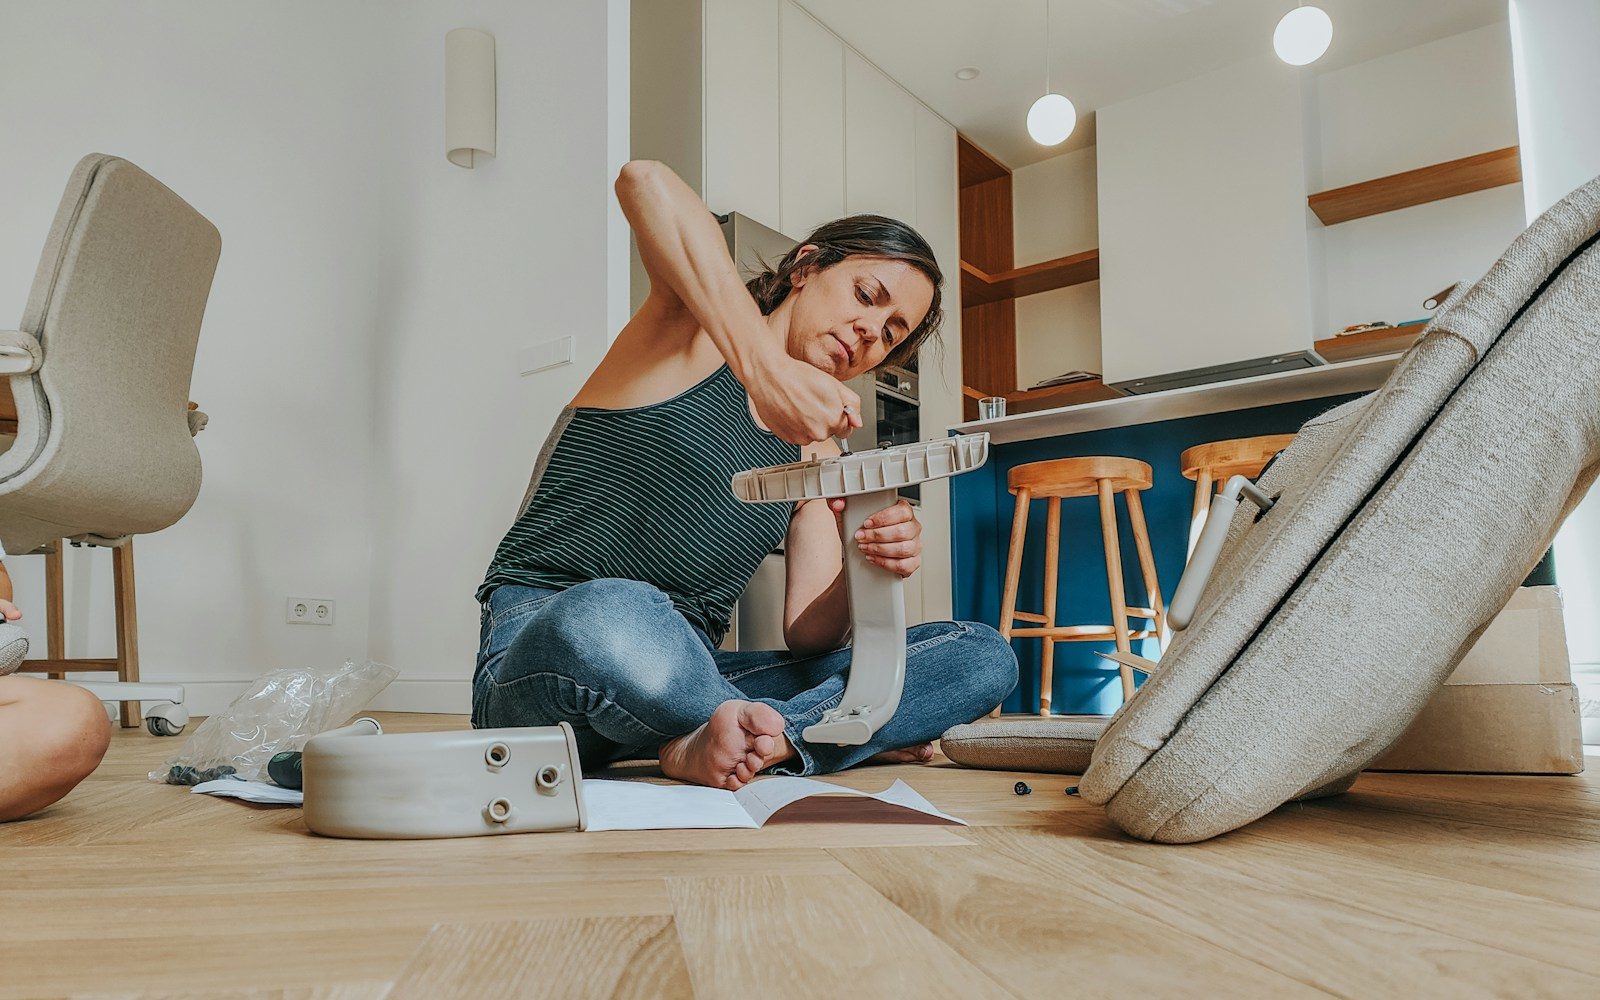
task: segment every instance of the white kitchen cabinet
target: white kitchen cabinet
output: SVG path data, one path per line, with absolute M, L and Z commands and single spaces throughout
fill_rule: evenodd
M 1281 63 L 1268 53 L 1193 79 L 1096 110 L 1102 360 L 1104 381 L 1110 383 L 1309 350 L 1313 340 L 1311 265 L 1307 236 L 1306 77 L 1286 74 Z
M 915 107 L 915 213 L 913 223 L 933 249 L 944 277 L 943 294 L 944 321 L 936 344 L 924 348 L 919 358 L 919 436 L 925 440 L 945 437 L 948 426 L 961 422 L 961 343 L 959 279 L 959 198 L 957 172 L 957 142 L 955 128 L 920 104 Z M 915 612 L 908 596 L 907 623 L 947 620 L 952 617 L 952 595 L 948 479 L 923 484 L 919 517 L 923 525 L 923 566 L 907 585 L 915 583 L 920 596 Z
M 917 201 L 915 191 L 916 149 L 915 126 L 918 103 L 896 84 L 852 50 L 845 51 L 845 151 L 846 207 L 848 214 L 877 213 L 910 222 L 916 218 Z
M 817 226 L 845 215 L 844 44 L 792 2 L 784 2 L 780 14 L 780 76 L 781 162 L 779 171 L 781 231 L 798 240 L 812 232 Z
M 779 26 L 781 0 L 705 0 L 703 11 L 704 151 L 704 200 L 715 213 L 737 211 L 771 228 L 780 229 Z

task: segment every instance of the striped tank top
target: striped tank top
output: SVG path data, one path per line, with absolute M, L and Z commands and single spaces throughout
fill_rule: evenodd
M 800 449 L 757 427 L 750 414 L 747 394 L 728 366 L 724 366 L 680 395 L 656 404 L 626 409 L 564 407 L 539 456 L 519 514 L 498 547 L 476 596 L 482 602 L 497 585 L 508 583 L 562 589 L 593 579 L 622 578 L 650 583 L 664 592 L 686 619 L 719 645 L 728 629 L 732 607 L 762 560 L 784 538 L 793 508 L 787 504 L 749 504 L 738 501 L 729 489 L 731 476 L 747 469 L 798 462 Z

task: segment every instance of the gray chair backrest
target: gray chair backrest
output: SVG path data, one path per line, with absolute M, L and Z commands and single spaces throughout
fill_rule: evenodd
M 201 482 L 200 460 L 186 414 L 198 334 L 220 250 L 219 231 L 177 195 L 129 161 L 93 153 L 76 164 L 59 207 L 35 277 L 20 329 L 37 337 L 44 351 L 38 371 L 9 379 L 19 415 L 15 445 L 0 456 L 0 541 L 8 552 L 27 552 L 53 539 L 87 536 L 112 539 L 160 530 L 176 522 L 192 506 Z

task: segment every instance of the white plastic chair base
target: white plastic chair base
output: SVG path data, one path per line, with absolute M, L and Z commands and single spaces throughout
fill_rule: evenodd
M 569 725 L 384 735 L 376 720 L 362 717 L 349 725 L 312 737 L 303 748 L 302 765 L 305 822 L 312 831 L 325 836 L 368 839 L 423 839 L 586 829 L 581 767 L 573 732 Z
M 120 682 L 70 681 L 105 702 L 122 702 L 135 701 L 144 704 L 142 713 L 148 732 L 157 736 L 177 736 L 185 729 L 190 717 L 189 712 L 184 705 L 185 693 L 182 685 L 153 682 Z
M 985 432 L 740 473 L 730 483 L 735 496 L 746 502 L 793 503 L 800 500 L 846 498 L 841 524 L 853 641 L 851 662 L 840 704 L 800 734 L 807 742 L 862 746 L 895 714 L 904 684 L 906 632 L 903 579 L 869 561 L 852 540 L 865 519 L 893 504 L 897 488 L 958 475 L 980 467 L 987 459 L 989 436 Z

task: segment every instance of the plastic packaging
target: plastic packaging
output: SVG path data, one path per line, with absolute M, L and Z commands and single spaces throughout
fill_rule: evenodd
M 341 725 L 361 710 L 398 675 L 394 668 L 371 660 L 360 664 L 348 659 L 340 669 L 294 668 L 275 671 L 260 677 L 222 712 L 207 718 L 185 743 L 179 753 L 149 775 L 150 781 L 186 785 L 230 774 L 243 780 L 264 780 L 267 762 L 278 752 L 302 749 L 308 738 Z

